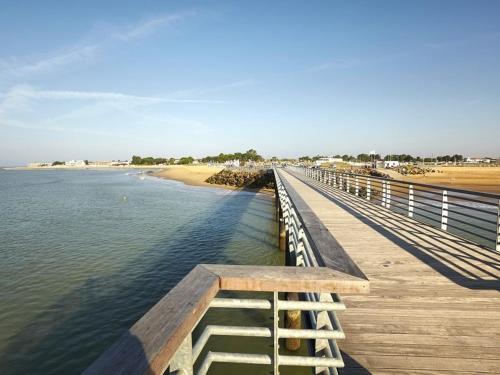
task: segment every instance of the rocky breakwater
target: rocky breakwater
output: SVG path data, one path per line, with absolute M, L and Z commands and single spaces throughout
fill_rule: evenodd
M 223 185 L 247 189 L 274 189 L 275 185 L 274 174 L 269 170 L 260 170 L 256 171 L 240 169 L 225 169 L 206 179 L 206 182 L 212 184 Z

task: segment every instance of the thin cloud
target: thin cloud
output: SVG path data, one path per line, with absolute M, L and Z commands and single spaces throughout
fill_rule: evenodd
M 121 40 L 128 41 L 138 38 L 146 36 L 152 34 L 161 28 L 171 26 L 178 23 L 183 21 L 188 18 L 196 14 L 194 11 L 187 11 L 169 14 L 154 18 L 146 20 L 121 32 L 114 33 L 113 36 L 114 37 Z
M 199 88 L 183 90 L 177 91 L 173 93 L 173 97 L 182 97 L 189 96 L 193 97 L 202 96 L 208 94 L 212 94 L 232 90 L 238 88 L 247 87 L 255 85 L 255 81 L 249 79 L 241 80 L 228 83 L 217 86 L 206 88 Z
M 31 62 L 23 62 L 18 58 L 13 57 L 8 60 L 0 60 L 0 77 L 10 77 L 38 75 L 53 72 L 69 66 L 79 65 L 88 63 L 94 60 L 100 50 L 104 49 L 107 44 L 119 41 L 123 43 L 153 34 L 163 27 L 172 26 L 196 14 L 194 11 L 185 11 L 165 15 L 149 19 L 117 32 L 109 33 L 96 42 L 82 45 L 77 44 L 47 55 L 47 56 Z
M 334 69 L 346 69 L 358 66 L 361 64 L 361 61 L 358 59 L 351 58 L 353 59 L 340 59 L 331 61 L 313 66 L 308 69 L 309 72 L 317 72 Z
M 27 85 L 14 86 L 9 92 L 0 95 L 3 99 L 0 103 L 0 113 L 4 113 L 15 110 L 29 109 L 28 103 L 31 101 L 44 100 L 79 100 L 109 102 L 126 102 L 129 104 L 143 105 L 164 103 L 209 104 L 219 104 L 225 102 L 218 100 L 182 98 L 174 98 L 159 96 L 149 96 L 133 95 L 125 93 L 113 92 L 80 91 L 62 90 L 39 90 Z

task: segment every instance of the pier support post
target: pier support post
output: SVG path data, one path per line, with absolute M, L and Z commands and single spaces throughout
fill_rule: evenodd
M 287 310 L 285 313 L 285 325 L 287 329 L 301 329 L 301 310 Z M 290 351 L 296 351 L 300 349 L 301 345 L 301 338 L 286 338 L 285 343 L 286 349 Z M 299 301 L 299 297 L 298 293 L 293 292 L 289 292 L 287 295 L 287 301 Z
M 447 230 L 448 216 L 448 198 L 447 191 L 443 189 L 442 205 L 441 224 L 441 229 L 446 231 Z
M 279 221 L 279 250 L 281 251 L 285 251 L 286 249 L 286 244 L 287 240 L 286 231 L 285 219 L 282 211 L 281 214 Z
M 409 217 L 413 217 L 414 207 L 414 193 L 413 186 L 411 183 L 409 186 L 409 196 L 408 211 L 408 215 Z

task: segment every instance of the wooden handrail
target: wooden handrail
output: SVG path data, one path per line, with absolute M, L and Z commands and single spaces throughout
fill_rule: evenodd
M 325 267 L 303 268 L 296 267 L 209 265 L 198 265 L 176 286 L 124 334 L 88 368 L 83 373 L 87 375 L 94 374 L 161 374 L 165 372 L 172 358 L 184 340 L 188 336 L 205 313 L 213 299 L 220 290 L 311 292 L 346 293 L 369 293 L 369 282 L 364 278 L 360 278 Z
M 367 280 L 367 278 L 361 270 L 350 257 L 337 240 L 333 236 L 322 222 L 306 203 L 300 195 L 285 178 L 281 178 L 280 175 L 282 171 L 275 169 L 275 173 L 277 173 L 280 178 L 281 182 L 295 208 L 296 213 L 303 225 L 304 230 L 307 235 L 313 251 L 317 260 L 320 265 L 356 278 Z

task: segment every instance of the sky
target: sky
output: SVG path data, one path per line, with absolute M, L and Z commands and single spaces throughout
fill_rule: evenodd
M 264 156 L 293 157 L 318 154 L 403 153 L 428 156 L 455 153 L 473 156 L 500 156 L 500 1 L 255 1 L 49 1 L 1 1 L 0 24 L 0 165 L 19 165 L 34 161 L 129 159 L 132 155 L 177 157 L 191 155 L 195 157 L 255 149 Z

